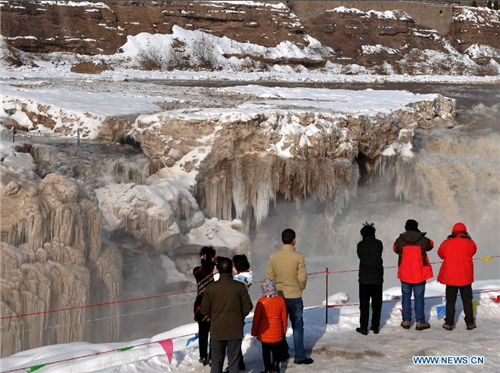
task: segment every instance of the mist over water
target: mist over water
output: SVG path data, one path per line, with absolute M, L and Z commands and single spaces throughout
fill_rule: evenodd
M 457 116 L 455 129 L 418 130 L 413 141 L 413 147 L 416 157 L 407 161 L 386 159 L 382 161 L 377 172 L 367 177 L 361 176 L 357 190 L 351 190 L 345 208 L 335 215 L 326 213 L 323 204 L 307 199 L 298 208 L 294 203 L 279 201 L 265 222 L 252 238 L 253 268 L 259 278 L 264 278 L 268 255 L 281 247 L 280 234 L 283 229 L 290 227 L 297 232 L 297 250 L 305 255 L 308 272 L 324 271 L 327 266 L 330 271 L 357 269 L 359 264 L 355 246 L 361 239 L 359 231 L 365 221 L 376 223 L 376 235 L 384 244 L 384 267 L 397 266 L 397 256 L 393 251 L 392 244 L 403 230 L 407 219 L 418 220 L 420 230 L 435 242 L 435 247 L 429 254 L 430 261 L 441 261 L 437 254 L 439 246 L 451 232 L 452 226 L 459 221 L 465 223 L 478 247 L 478 256 L 498 255 L 500 251 L 500 125 L 498 119 L 500 112 L 500 90 L 475 91 L 472 98 L 458 86 L 448 87 L 442 93 L 438 87 L 419 87 L 421 91 L 431 90 L 457 99 Z M 358 273 L 330 274 L 329 293 L 348 292 L 351 300 L 358 300 Z M 311 276 L 304 297 L 306 305 L 320 304 L 325 298 L 325 275 Z M 500 263 L 494 260 L 489 263 L 482 261 L 475 261 L 475 280 L 483 280 L 500 277 Z M 396 269 L 385 269 L 384 288 L 400 285 Z M 440 266 L 435 264 L 432 282 L 436 279 Z

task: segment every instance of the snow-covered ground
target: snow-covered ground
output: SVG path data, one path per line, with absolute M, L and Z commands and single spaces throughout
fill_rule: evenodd
M 393 90 L 377 91 L 370 89 L 359 91 L 341 89 L 305 88 L 271 87 L 249 85 L 224 88 L 224 91 L 250 95 L 254 95 L 260 98 L 267 99 L 260 103 L 267 105 L 273 105 L 315 108 L 327 111 L 350 114 L 354 114 L 373 115 L 379 113 L 389 113 L 409 105 L 413 102 L 420 101 L 431 101 L 437 98 L 437 94 L 416 94 L 406 91 L 397 91 Z
M 342 83 L 392 83 L 401 82 L 462 84 L 466 83 L 477 84 L 495 84 L 500 83 L 500 76 L 438 75 L 419 75 L 397 74 L 384 75 L 372 74 L 340 74 L 333 72 L 316 71 L 300 72 L 290 71 L 285 68 L 281 71 L 261 72 L 242 72 L 234 71 L 230 72 L 210 71 L 184 71 L 180 70 L 168 71 L 150 71 L 131 69 L 107 70 L 99 74 L 81 74 L 70 72 L 71 65 L 54 67 L 47 63 L 47 67 L 31 68 L 23 67 L 16 69 L 1 69 L 0 78 L 5 79 L 88 79 L 99 81 L 149 80 L 156 80 L 160 79 L 167 80 L 210 81 L 230 81 L 253 82 L 263 81 L 288 82 L 319 82 Z
M 304 312 L 305 324 L 305 346 L 316 362 L 310 367 L 294 365 L 291 358 L 281 371 L 308 372 L 312 369 L 317 372 L 341 371 L 346 372 L 408 372 L 421 371 L 438 372 L 445 371 L 443 366 L 417 366 L 412 363 L 412 356 L 484 356 L 484 364 L 480 371 L 496 372 L 499 362 L 500 303 L 495 303 L 491 298 L 500 294 L 500 280 L 477 281 L 473 286 L 477 308 L 476 321 L 479 328 L 468 332 L 462 319 L 460 299 L 457 303 L 456 328 L 450 332 L 441 328 L 443 320 L 437 318 L 437 307 L 444 304 L 444 286 L 435 282 L 428 283 L 426 294 L 426 314 L 432 326 L 430 330 L 418 332 L 413 328 L 404 331 L 399 325 L 401 321 L 401 303 L 397 300 L 391 300 L 401 295 L 399 286 L 385 291 L 382 318 L 382 327 L 379 335 L 363 336 L 355 332 L 359 319 L 358 305 L 343 304 L 345 293 L 331 296 L 342 306 L 329 309 L 329 323 L 325 325 L 325 307 L 311 307 Z M 77 343 L 49 346 L 21 352 L 0 361 L 2 372 L 14 369 L 26 370 L 31 367 L 56 361 L 77 358 L 73 360 L 47 365 L 40 369 L 41 373 L 56 372 L 75 373 L 79 372 L 120 373 L 178 372 L 209 371 L 208 367 L 203 368 L 198 362 L 197 341 L 186 346 L 187 342 L 197 331 L 197 324 L 189 324 L 159 334 L 151 338 L 122 343 L 101 344 Z M 248 372 L 259 372 L 262 368 L 260 343 L 249 334 L 251 325 L 252 315 L 247 318 L 243 349 Z M 169 363 L 162 347 L 156 342 L 172 338 L 174 347 L 173 360 Z M 462 367 L 454 366 L 453 371 L 476 371 L 472 366 Z M 290 327 L 287 333 L 288 343 L 293 346 L 292 331 Z M 105 352 L 137 345 L 143 345 L 121 351 Z M 103 355 L 85 357 L 98 353 Z
M 68 82 L 65 88 L 61 88 L 59 83 L 43 81 L 25 82 L 16 80 L 15 82 L 0 82 L 2 92 L 0 117 L 13 119 L 29 130 L 35 129 L 40 132 L 60 132 L 76 136 L 76 129 L 80 128 L 84 137 L 95 138 L 99 135 L 99 129 L 106 119 L 114 116 L 148 114 L 138 117 L 135 126 L 142 125 L 141 131 L 147 128 L 146 123 L 156 123 L 165 117 L 206 120 L 213 117 L 220 117 L 222 123 L 230 123 L 239 118 L 282 107 L 295 110 L 312 109 L 316 111 L 361 115 L 371 115 L 390 112 L 420 101 L 432 101 L 438 97 L 434 94 L 415 94 L 407 91 L 385 90 L 339 90 L 316 88 L 265 87 L 256 85 L 238 86 L 227 88 L 206 88 L 204 92 L 210 91 L 225 99 L 215 108 L 192 109 L 197 104 L 189 102 L 182 88 L 165 86 L 154 94 L 147 93 L 148 85 L 138 83 L 132 88 L 122 91 L 108 82 L 98 82 L 92 87 L 93 91 L 89 91 L 73 82 Z M 190 109 L 162 110 L 161 105 L 177 104 L 182 103 Z M 40 116 L 48 118 L 55 123 L 50 129 L 37 121 Z M 245 99 L 242 104 L 236 100 L 241 98 Z

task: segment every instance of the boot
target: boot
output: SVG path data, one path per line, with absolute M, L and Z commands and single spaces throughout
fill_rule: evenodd
M 453 329 L 453 325 L 450 325 L 446 323 L 443 323 L 442 327 L 447 330 L 450 331 Z
M 272 372 L 275 373 L 280 373 L 280 362 L 278 361 L 274 361 L 273 363 L 273 367 Z
M 417 322 L 416 325 L 416 330 L 422 331 L 420 330 L 428 329 L 430 328 L 430 324 L 426 322 Z
M 403 327 L 405 329 L 410 329 L 411 323 L 409 320 L 405 320 L 407 321 L 402 321 L 401 323 L 401 327 Z
M 273 373 L 272 367 L 266 367 L 264 371 L 260 372 L 261 373 Z
M 471 322 L 473 323 L 467 324 L 467 330 L 472 330 L 476 328 L 477 327 L 475 323 L 476 322 Z
M 356 332 L 357 332 L 363 335 L 367 335 L 368 333 L 369 332 L 365 329 L 360 328 L 356 328 Z

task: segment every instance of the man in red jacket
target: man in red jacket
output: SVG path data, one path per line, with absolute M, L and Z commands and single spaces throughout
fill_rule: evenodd
M 416 324 L 416 330 L 422 330 L 430 328 L 430 324 L 425 321 L 424 304 L 426 280 L 433 277 L 433 271 L 426 253 L 434 247 L 433 241 L 426 237 L 426 232 L 421 232 L 418 228 L 418 222 L 411 219 L 405 223 L 405 232 L 401 234 L 394 244 L 394 252 L 399 255 L 398 266 L 398 277 L 401 281 L 402 289 L 402 313 L 403 319 L 401 326 L 405 329 L 409 329 L 411 324 L 411 295 L 413 290 L 414 295 Z
M 473 296 L 471 284 L 474 282 L 474 276 L 473 257 L 477 251 L 476 245 L 468 233 L 466 226 L 462 223 L 456 223 L 452 229 L 452 233 L 441 245 L 438 251 L 439 257 L 444 260 L 441 267 L 438 277 L 438 282 L 446 285 L 446 315 L 443 327 L 447 330 L 453 330 L 455 314 L 455 306 L 458 290 L 460 290 L 465 316 L 465 322 L 469 331 L 477 327 L 473 315 L 472 300 Z

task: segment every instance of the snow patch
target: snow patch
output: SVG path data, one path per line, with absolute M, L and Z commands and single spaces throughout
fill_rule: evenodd
M 384 12 L 379 11 L 371 10 L 366 13 L 356 8 L 350 8 L 343 6 L 328 10 L 325 12 L 348 13 L 360 15 L 364 18 L 370 18 L 372 17 L 380 19 L 389 20 L 398 20 L 403 21 L 412 20 L 412 18 L 405 12 L 401 10 L 394 10 L 382 11 Z
M 108 5 L 107 5 L 103 2 L 80 1 L 61 1 L 41 0 L 43 1 L 38 1 L 37 4 L 47 6 L 59 6 L 78 7 L 97 8 L 106 9 L 111 11 L 111 10 Z
M 490 57 L 500 58 L 500 49 L 499 49 L 486 45 L 484 45 L 474 44 L 469 47 L 464 52 L 472 58 L 492 58 Z

